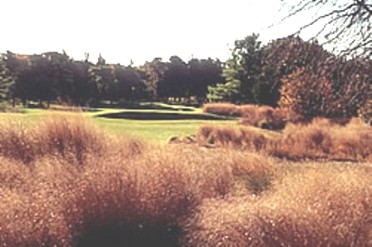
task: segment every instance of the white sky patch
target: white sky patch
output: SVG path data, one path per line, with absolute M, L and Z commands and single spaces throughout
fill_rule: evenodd
M 83 59 L 86 52 L 90 54 L 90 60 L 95 62 L 99 52 L 110 63 L 129 64 L 131 58 L 137 65 L 161 56 L 166 61 L 171 55 L 177 55 L 186 61 L 192 57 L 199 58 L 218 58 L 225 61 L 230 55 L 229 49 L 236 39 L 241 39 L 254 32 L 260 34 L 262 41 L 267 42 L 272 39 L 284 37 L 296 31 L 301 25 L 306 23 L 309 17 L 303 15 L 269 29 L 267 27 L 281 19 L 285 13 L 278 13 L 281 5 L 280 0 L 189 0 L 185 1 L 175 0 L 107 0 L 103 1 L 93 0 L 32 0 L 12 0 L 2 2 L 0 20 L 2 24 L 2 36 L 0 42 L 0 53 L 8 50 L 18 53 L 30 54 L 51 51 L 65 51 L 75 59 Z

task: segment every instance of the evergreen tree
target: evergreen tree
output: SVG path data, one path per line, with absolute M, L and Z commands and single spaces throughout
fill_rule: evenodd
M 227 61 L 226 66 L 223 70 L 223 76 L 225 79 L 225 83 L 219 83 L 214 87 L 209 87 L 208 99 L 212 101 L 227 101 L 237 103 L 247 103 L 262 104 L 260 94 L 264 93 L 261 89 L 263 84 L 265 83 L 265 79 L 262 75 L 262 52 L 261 43 L 258 39 L 258 35 L 253 34 L 241 40 L 236 40 L 232 53 L 231 58 Z

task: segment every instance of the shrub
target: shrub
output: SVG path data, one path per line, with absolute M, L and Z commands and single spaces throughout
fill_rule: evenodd
M 240 123 L 246 125 L 250 125 L 265 129 L 279 130 L 284 128 L 288 122 L 303 122 L 304 120 L 302 117 L 292 111 L 288 108 L 273 108 L 268 106 L 264 106 L 258 107 L 256 106 L 246 105 L 242 107 L 242 118 Z
M 231 103 L 209 103 L 203 105 L 203 112 L 214 114 L 222 115 L 227 116 L 239 116 L 241 115 L 240 111 L 239 106 Z

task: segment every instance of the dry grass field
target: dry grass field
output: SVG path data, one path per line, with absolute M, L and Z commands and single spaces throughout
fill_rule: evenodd
M 198 131 L 197 136 L 198 141 L 202 146 L 217 147 L 227 147 L 262 152 L 268 155 L 274 156 L 282 159 L 299 160 L 309 159 L 318 160 L 362 161 L 372 161 L 372 134 L 371 127 L 355 118 L 346 125 L 340 125 L 323 118 L 315 118 L 311 122 L 304 124 L 296 124 L 288 123 L 282 132 L 267 131 L 249 126 L 227 126 L 209 125 L 201 126 Z
M 52 114 L 28 125 L 18 120 L 0 121 L 0 246 L 51 246 L 284 246 L 372 246 L 372 165 L 371 161 L 372 133 L 371 128 L 355 121 L 343 126 L 319 119 L 305 125 L 288 124 L 282 132 L 266 131 L 244 126 L 219 127 L 214 125 L 201 126 L 197 134 L 198 143 L 190 144 L 160 145 L 122 136 L 109 134 L 98 128 L 81 114 Z

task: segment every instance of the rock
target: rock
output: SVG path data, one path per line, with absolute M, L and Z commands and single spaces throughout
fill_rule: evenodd
M 177 144 L 182 142 L 180 138 L 177 136 L 170 136 L 172 137 L 168 138 L 167 143 L 170 144 Z

